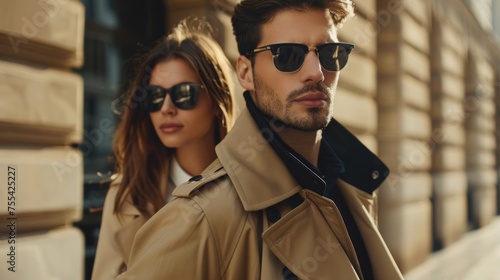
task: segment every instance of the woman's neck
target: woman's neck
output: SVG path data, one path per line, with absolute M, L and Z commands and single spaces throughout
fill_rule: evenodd
M 312 131 L 305 131 L 289 127 L 285 127 L 281 126 L 275 130 L 276 132 L 285 143 L 311 163 L 315 166 L 317 166 L 319 152 L 322 136 L 322 130 Z
M 200 140 L 199 142 L 186 145 L 175 150 L 175 156 L 177 161 L 182 168 L 185 172 L 192 176 L 196 175 L 201 174 L 202 171 L 216 159 L 215 147 L 214 143 L 209 141 L 204 142 Z

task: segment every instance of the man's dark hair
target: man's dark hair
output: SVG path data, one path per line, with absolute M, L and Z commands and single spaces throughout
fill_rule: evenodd
M 353 3 L 349 0 L 243 0 L 235 6 L 234 12 L 232 19 L 233 32 L 236 38 L 239 54 L 244 55 L 256 48 L 262 37 L 262 25 L 270 21 L 280 11 L 292 9 L 302 11 L 313 9 L 327 10 L 331 16 L 332 24 L 337 26 L 353 15 Z

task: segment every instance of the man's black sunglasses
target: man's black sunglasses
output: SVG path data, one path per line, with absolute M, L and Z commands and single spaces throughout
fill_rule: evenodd
M 275 67 L 280 71 L 285 72 L 294 72 L 300 69 L 305 59 L 306 55 L 309 51 L 315 51 L 323 68 L 328 71 L 340 71 L 347 63 L 348 57 L 354 46 L 354 44 L 342 42 L 335 42 L 333 43 L 327 43 L 319 45 L 313 48 L 308 47 L 307 45 L 294 43 L 287 43 L 273 44 L 259 47 L 246 54 L 248 56 L 254 55 L 257 53 L 270 50 L 272 54 Z
M 146 87 L 147 95 L 146 101 L 145 105 L 148 112 L 154 112 L 160 110 L 163 105 L 165 99 L 167 94 L 170 93 L 171 100 L 175 107 L 179 109 L 187 110 L 192 109 L 196 106 L 199 96 L 199 90 L 204 86 L 200 84 L 190 83 L 181 83 L 183 84 L 178 84 L 168 89 L 166 89 L 156 85 L 150 85 Z

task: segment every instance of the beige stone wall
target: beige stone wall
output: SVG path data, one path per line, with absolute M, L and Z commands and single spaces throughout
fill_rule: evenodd
M 364 1 L 357 6 L 357 17 L 348 21 L 339 29 L 338 33 L 340 41 L 350 42 L 355 44 L 355 48 L 351 54 L 347 66 L 341 71 L 338 90 L 335 98 L 334 117 L 342 123 L 358 136 L 360 140 L 374 152 L 378 151 L 378 144 L 376 138 L 377 124 L 378 124 L 376 99 L 377 91 L 376 60 L 377 43 L 376 38 L 375 10 L 376 0 Z
M 405 271 L 417 265 L 424 260 L 431 251 L 432 241 L 432 207 L 430 199 L 432 191 L 432 178 L 430 174 L 432 163 L 432 148 L 429 140 L 432 135 L 430 82 L 431 78 L 429 54 L 430 50 L 429 33 L 431 22 L 429 2 L 425 1 L 400 1 L 384 0 L 377 3 L 380 22 L 384 24 L 378 36 L 378 91 L 379 121 L 378 138 L 380 147 L 379 154 L 391 170 L 391 175 L 380 191 L 380 201 L 379 222 L 381 232 L 401 269 Z
M 431 39 L 431 44 L 433 51 L 431 55 L 431 65 L 432 109 L 431 114 L 433 121 L 433 132 L 430 140 L 434 150 L 432 174 L 433 178 L 433 196 L 434 238 L 436 247 L 446 246 L 459 239 L 467 229 L 467 178 L 465 168 L 465 139 L 464 116 L 465 72 L 466 46 L 461 37 L 460 30 L 444 17 L 439 17 L 433 12 L 433 19 Z
M 10 57 L 21 57 L 33 61 L 49 65 L 63 67 L 78 67 L 82 66 L 83 60 L 83 39 L 84 17 L 83 7 L 78 1 L 66 0 L 47 0 L 39 1 L 29 0 L 25 5 L 21 5 L 16 1 L 10 1 L 2 0 L 2 15 L 0 18 L 0 32 L 6 36 L 0 36 L 0 52 Z
M 487 33 L 481 29 L 465 4 L 447 0 L 435 1 L 378 0 L 378 20 L 383 16 L 385 26 L 379 33 L 378 57 L 379 154 L 390 166 L 393 173 L 380 192 L 380 229 L 403 272 L 407 272 L 427 259 L 433 249 L 440 249 L 458 240 L 471 227 L 480 227 L 488 224 L 497 213 L 497 185 L 495 116 L 496 116 L 494 78 L 498 73 L 499 47 L 492 45 Z M 402 8 L 388 13 L 390 7 L 396 7 L 399 2 Z
M 0 255 L 8 257 L 8 263 L 4 260 L 0 266 L 0 279 L 84 279 L 84 238 L 80 230 L 70 225 L 82 218 L 83 198 L 83 160 L 81 152 L 69 146 L 83 141 L 83 79 L 69 70 L 82 66 L 83 60 L 84 7 L 79 1 L 57 0 L 27 0 L 21 5 L 16 1 L 0 0 L 1 11 L 0 22 L 0 178 L 3 188 L 0 197 Z M 7 190 L 7 182 L 15 182 L 14 187 Z
M 497 204 L 497 213 L 500 213 L 500 182 L 499 177 L 500 167 L 499 169 L 500 161 L 500 105 L 500 70 L 497 70 L 495 74 L 494 92 L 495 98 L 495 106 L 496 110 L 495 125 L 496 129 L 495 132 L 496 154 L 496 163 L 497 185 L 497 192 L 496 196 Z
M 473 227 L 479 227 L 484 226 L 490 222 L 496 214 L 497 207 L 496 194 L 497 183 L 496 162 L 495 156 L 496 150 L 496 126 L 495 124 L 496 112 L 494 97 L 494 89 L 495 75 L 494 70 L 481 53 L 474 51 L 479 49 L 479 45 L 475 45 L 471 43 L 471 50 L 467 64 L 466 90 L 465 105 L 465 122 L 467 135 L 466 140 L 466 159 L 467 173 L 470 196 L 470 204 Z

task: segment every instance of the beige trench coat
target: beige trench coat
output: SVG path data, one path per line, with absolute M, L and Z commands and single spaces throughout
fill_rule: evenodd
M 120 273 L 124 271 L 127 264 L 128 258 L 134 237 L 139 228 L 147 221 L 129 200 L 125 202 L 120 219 L 113 212 L 114 204 L 118 189 L 118 186 L 121 180 L 118 177 L 111 185 L 106 196 L 102 216 L 101 226 L 92 275 L 92 280 L 97 280 L 114 279 Z
M 129 196 L 125 201 L 119 217 L 113 211 L 114 205 L 121 179 L 122 179 L 120 174 L 111 184 L 106 196 L 103 208 L 100 230 L 92 274 L 92 280 L 98 280 L 115 279 L 116 276 L 126 270 L 127 265 L 130 252 L 135 235 L 139 229 L 147 220 L 133 204 Z M 161 185 L 166 185 L 167 187 L 175 188 L 175 184 L 170 180 L 162 178 Z M 149 209 L 153 210 L 151 204 Z
M 283 272 L 284 265 L 300 279 L 339 279 L 343 280 L 360 279 L 360 268 L 351 242 L 337 206 L 330 200 L 298 185 L 275 152 L 264 140 L 248 111 L 244 110 L 233 129 L 216 148 L 218 159 L 199 176 L 192 177 L 192 181 L 178 187 L 173 193 L 178 198 L 165 206 L 140 229 L 135 238 L 130 257 L 128 270 L 116 279 L 284 279 Z M 403 279 L 376 226 L 376 200 L 373 196 L 339 179 L 338 185 L 360 230 L 372 263 L 375 279 L 386 280 Z M 273 224 L 268 223 L 264 209 L 279 203 L 299 192 L 305 201 L 292 210 L 280 206 L 281 218 Z

